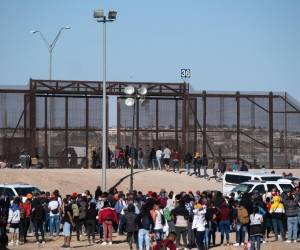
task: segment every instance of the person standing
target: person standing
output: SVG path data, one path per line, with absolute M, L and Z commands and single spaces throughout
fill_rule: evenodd
M 62 219 L 63 225 L 64 244 L 63 244 L 62 248 L 70 248 L 71 237 L 72 229 L 73 227 L 74 229 L 75 225 L 73 217 L 72 203 L 67 199 L 64 199 L 64 215 Z
M 11 235 L 11 242 L 7 245 L 13 246 L 15 243 L 15 245 L 19 245 L 19 236 L 20 218 L 20 208 L 19 206 L 20 200 L 17 196 L 13 202 L 10 208 L 9 209 L 9 213 L 7 222 L 7 226 Z
M 149 203 L 146 203 L 146 204 L 142 206 L 141 211 L 137 218 L 139 231 L 138 232 L 138 238 L 139 250 L 143 250 L 144 249 L 144 245 L 145 243 L 146 250 L 150 250 L 150 231 L 151 233 L 153 232 L 154 224 L 152 217 L 150 213 L 151 207 Z
M 44 224 L 46 217 L 45 211 L 42 205 L 41 201 L 39 197 L 37 197 L 33 200 L 32 204 L 31 215 L 31 219 L 33 223 L 34 227 L 35 235 L 37 244 L 45 244 L 44 229 Z M 42 239 L 40 241 L 39 236 L 39 231 L 41 234 Z
M 251 239 L 251 250 L 257 249 L 255 250 L 260 250 L 260 246 L 263 236 L 262 232 L 263 227 L 262 226 L 263 221 L 263 217 L 260 213 L 259 215 L 259 209 L 258 207 L 254 207 L 253 210 L 253 212 L 250 216 L 250 230 L 249 234 Z
M 203 156 L 201 160 L 201 163 L 203 167 L 204 171 L 204 177 L 208 179 L 209 179 L 209 176 L 207 171 L 208 167 L 208 159 L 206 154 L 203 154 Z
M 221 233 L 221 245 L 224 243 L 224 246 L 227 246 L 229 243 L 230 225 L 230 212 L 231 212 L 228 206 L 225 201 L 224 201 L 221 206 L 220 211 L 220 221 L 219 225 Z M 225 244 L 224 241 L 224 233 L 226 237 L 226 242 Z
M 138 167 L 139 169 L 143 169 L 145 168 L 144 161 L 144 154 L 142 148 L 140 147 L 138 151 Z
M 87 210 L 86 219 L 86 227 L 88 239 L 89 244 L 91 245 L 92 243 L 95 244 L 95 232 L 96 222 L 96 218 L 98 214 L 96 209 L 96 205 L 95 202 L 90 202 Z M 91 243 L 91 239 L 92 237 L 92 241 Z
M 153 146 L 151 149 L 150 155 L 151 167 L 152 170 L 156 169 L 156 152 Z
M 297 242 L 298 222 L 298 201 L 290 191 L 289 193 L 288 191 L 287 196 L 284 202 L 287 219 L 288 238 L 286 242 L 289 243 L 294 242 L 296 243 Z
M 161 167 L 162 153 L 163 155 L 163 153 L 160 146 L 159 148 L 158 146 L 158 150 L 156 152 L 156 159 L 158 171 L 159 170 L 163 169 Z
M 60 206 L 56 196 L 55 195 L 51 195 L 49 205 L 48 203 L 49 214 L 50 220 L 49 218 L 50 234 L 50 239 L 52 240 L 54 230 L 56 233 L 56 238 L 60 237 L 59 236 L 60 226 L 60 214 L 59 216 L 60 210 Z
M 284 207 L 281 201 L 281 197 L 277 195 L 273 197 L 273 203 L 271 206 L 270 212 L 272 219 L 273 228 L 275 236 L 275 240 L 277 241 L 278 239 L 283 240 L 284 240 L 284 235 L 285 235 L 284 231 L 283 222 L 283 218 L 285 211 Z
M 179 163 L 180 157 L 178 151 L 175 149 L 174 148 L 171 154 L 172 164 L 173 168 L 173 172 L 176 173 L 176 170 L 180 175 L 179 167 Z
M 127 208 L 127 210 L 125 214 L 125 227 L 127 234 L 127 241 L 129 245 L 130 250 L 131 250 L 133 249 L 132 244 L 133 246 L 133 242 L 136 246 L 136 249 L 138 249 L 138 226 L 137 219 L 138 215 L 135 212 L 135 207 L 133 203 L 130 203 Z
M 24 203 L 21 203 L 20 208 L 21 206 L 21 210 L 23 210 L 23 219 L 21 217 L 21 221 L 23 220 L 23 225 L 22 240 L 19 241 L 23 241 L 24 244 L 27 243 L 27 232 L 30 225 L 31 209 L 31 202 L 32 196 L 31 194 L 27 194 L 26 197 L 26 199 Z M 20 231 L 20 235 L 21 237 L 21 233 Z
M 103 237 L 104 241 L 103 241 L 102 245 L 112 245 L 112 239 L 113 223 L 119 224 L 118 223 L 118 219 L 117 214 L 114 208 L 110 207 L 110 205 L 108 201 L 106 200 L 104 203 L 103 207 L 99 212 L 98 216 L 100 224 L 104 225 L 103 226 Z M 107 243 L 107 240 L 109 240 L 109 243 Z
M 200 177 L 201 175 L 200 169 L 201 165 L 201 159 L 199 151 L 198 153 L 197 151 L 194 157 L 194 171 L 195 177 Z
M 168 145 L 166 145 L 164 150 L 163 151 L 163 156 L 164 166 L 166 171 L 169 171 L 170 165 L 171 150 L 168 147 Z
M 176 241 L 176 246 L 179 247 L 180 243 L 181 236 L 182 236 L 185 249 L 186 247 L 187 249 L 187 239 L 188 225 L 189 213 L 187 209 L 186 208 L 184 200 L 180 199 L 182 200 L 179 200 L 178 205 L 172 212 L 173 218 L 174 218 L 175 228 L 176 236 L 177 234 Z
M 188 175 L 190 175 L 190 169 L 193 158 L 190 152 L 187 152 L 184 157 L 184 162 L 187 176 Z
M 80 241 L 80 239 L 82 235 L 83 230 L 83 226 L 85 226 L 86 214 L 88 206 L 86 194 L 84 193 L 80 196 L 82 197 L 78 197 L 78 202 L 77 202 L 79 210 L 79 214 L 76 226 L 76 231 L 77 241 Z M 74 217 L 73 213 L 72 216 Z
M 199 250 L 204 250 L 205 248 L 204 242 L 206 226 L 207 223 L 205 217 L 206 212 L 206 208 L 207 207 L 203 206 L 198 202 L 195 206 L 194 210 L 193 211 L 194 216 L 193 220 L 193 224 L 192 228 L 196 230 L 196 243 Z

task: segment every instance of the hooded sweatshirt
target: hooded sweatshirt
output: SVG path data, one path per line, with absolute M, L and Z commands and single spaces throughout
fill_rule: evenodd
M 285 213 L 285 210 L 283 205 L 280 201 L 280 197 L 278 196 L 274 196 L 273 203 L 271 206 L 270 210 L 270 214 L 281 214 Z

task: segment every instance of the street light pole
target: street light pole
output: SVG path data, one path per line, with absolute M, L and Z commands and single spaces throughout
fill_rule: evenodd
M 134 136 L 138 136 L 139 135 L 135 133 L 135 113 L 137 109 L 139 100 L 143 102 L 147 93 L 147 89 L 144 87 L 136 88 L 132 86 L 128 86 L 124 89 L 124 93 L 128 96 L 125 100 L 125 105 L 129 107 L 133 106 L 133 120 L 132 118 L 133 124 L 133 131 L 132 142 L 133 150 L 131 147 L 131 150 L 130 155 L 131 159 L 130 184 L 130 192 L 134 191 L 133 190 L 133 167 L 134 169 L 133 163 L 133 159 L 135 156 L 135 150 L 138 150 L 138 145 L 134 145 Z
M 55 46 L 63 30 L 71 29 L 71 27 L 69 26 L 65 26 L 61 28 L 60 29 L 57 34 L 52 43 L 48 42 L 48 40 L 47 40 L 42 32 L 38 30 L 32 30 L 31 33 L 34 34 L 38 34 L 40 35 L 48 50 L 49 54 L 49 80 L 52 80 L 52 53 Z
M 106 137 L 107 133 L 107 129 L 106 124 L 107 126 L 106 101 L 106 17 L 104 17 L 103 20 L 103 97 L 102 101 L 103 108 L 103 112 L 102 139 L 102 186 L 102 190 L 106 192 L 107 185 L 106 181 L 107 179 L 106 175 L 107 155 L 107 139 Z
M 102 22 L 103 24 L 103 68 L 102 99 L 102 108 L 103 106 L 102 115 L 102 168 L 102 177 L 101 181 L 102 185 L 102 191 L 106 191 L 107 187 L 107 178 L 106 174 L 107 162 L 107 112 L 106 93 L 106 22 L 111 22 L 115 20 L 116 20 L 117 11 L 109 11 L 108 16 L 106 17 L 103 10 L 95 10 L 94 13 L 94 18 L 96 18 L 98 22 Z

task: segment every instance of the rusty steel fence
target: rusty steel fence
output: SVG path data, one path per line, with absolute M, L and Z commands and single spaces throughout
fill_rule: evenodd
M 127 145 L 162 147 L 167 146 L 178 149 L 182 156 L 188 151 L 192 153 L 205 153 L 211 158 L 215 159 L 242 160 L 253 166 L 264 166 L 268 168 L 279 167 L 300 167 L 300 106 L 298 102 L 286 93 L 242 92 L 198 92 L 191 89 L 189 84 L 183 83 L 119 82 L 107 82 L 107 96 L 117 96 L 117 107 L 108 107 L 108 113 L 117 112 L 117 128 L 110 128 L 108 132 L 108 147 L 113 148 L 116 144 L 123 147 Z M 31 79 L 28 88 L 20 89 L 0 89 L 0 157 L 13 162 L 18 160 L 21 151 L 27 151 L 32 156 L 37 156 L 45 167 L 90 167 L 93 151 L 101 152 L 100 148 L 102 137 L 102 83 L 94 81 L 82 81 L 38 80 Z M 129 85 L 148 88 L 148 92 L 143 102 L 137 102 L 136 108 L 126 106 L 124 102 L 125 98 L 124 88 Z

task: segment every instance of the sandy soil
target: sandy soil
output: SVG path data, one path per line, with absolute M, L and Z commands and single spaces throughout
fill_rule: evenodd
M 45 170 L 29 169 L 0 169 L 0 183 L 11 183 L 22 182 L 31 184 L 40 188 L 41 190 L 52 191 L 57 188 L 60 190 L 63 195 L 74 192 L 82 192 L 87 189 L 93 192 L 97 185 L 101 184 L 101 170 L 62 169 L 49 169 Z M 183 172 L 180 174 L 162 171 L 146 171 L 136 170 L 134 176 L 134 188 L 146 192 L 152 190 L 159 191 L 162 187 L 168 191 L 172 190 L 176 192 L 192 190 L 222 190 L 222 183 L 216 181 L 212 179 L 209 181 L 203 178 L 196 178 L 193 176 L 188 176 Z M 119 190 L 127 191 L 129 187 L 129 179 L 130 170 L 109 169 L 107 173 L 108 181 L 108 188 L 116 185 Z M 97 245 L 89 247 L 86 240 L 80 242 L 72 241 L 72 248 L 85 249 L 116 249 L 123 250 L 128 249 L 127 244 L 123 242 L 125 238 L 116 236 L 115 239 L 119 243 L 112 246 L 103 246 Z M 10 247 L 10 249 L 59 249 L 62 244 L 62 239 L 56 241 L 48 242 L 43 246 L 38 246 L 33 243 L 34 239 L 30 238 L 31 243 L 21 246 Z M 279 249 L 300 249 L 300 243 L 293 244 L 289 244 L 282 242 L 271 242 L 263 245 L 261 249 L 270 249 L 274 250 Z M 276 173 L 291 172 L 296 176 L 300 176 L 300 170 L 276 170 Z M 221 246 L 213 249 L 244 249 L 241 247 L 235 247 L 231 246 L 225 247 Z M 234 243 L 235 237 L 233 233 L 230 238 L 232 243 Z
M 11 183 L 22 182 L 34 185 L 45 191 L 52 191 L 56 188 L 60 190 L 63 195 L 72 193 L 73 192 L 82 192 L 88 189 L 92 192 L 95 190 L 96 186 L 101 184 L 101 170 L 87 169 L 19 169 L 0 169 L 0 183 Z M 159 171 L 135 170 L 134 175 L 134 189 L 140 190 L 144 192 L 151 190 L 158 191 L 162 188 L 164 188 L 168 191 L 172 190 L 176 192 L 192 190 L 222 190 L 222 183 L 218 182 L 213 179 L 209 180 L 209 181 L 203 178 L 197 178 L 193 176 L 187 176 L 184 171 L 180 174 L 171 172 Z M 116 186 L 119 190 L 128 191 L 129 189 L 130 177 L 130 170 L 124 169 L 109 169 L 107 172 L 107 187 Z M 300 169 L 295 170 L 276 170 L 276 173 L 291 172 L 296 176 L 300 176 Z

